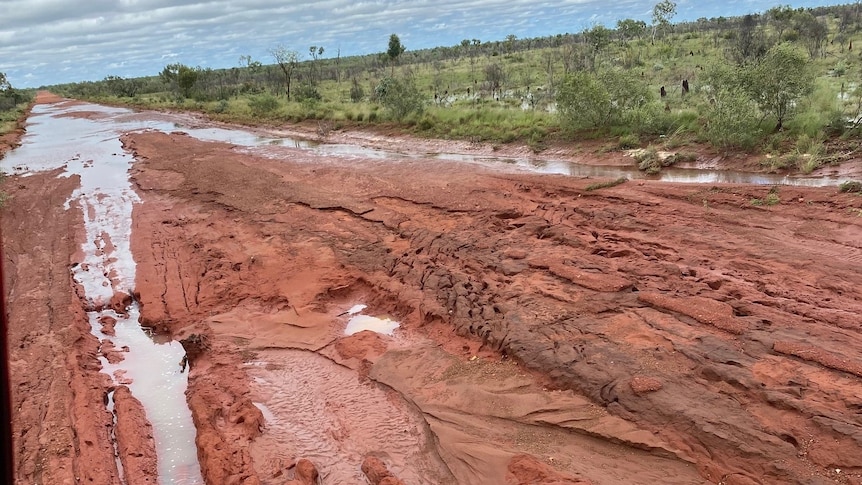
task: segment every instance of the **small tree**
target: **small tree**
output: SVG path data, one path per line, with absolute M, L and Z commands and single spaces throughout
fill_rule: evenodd
M 635 38 L 640 38 L 646 30 L 646 23 L 642 21 L 630 19 L 625 19 L 617 21 L 616 29 L 620 42 L 623 43 Z
M 732 54 L 737 63 L 741 64 L 761 58 L 769 48 L 763 31 L 759 25 L 759 17 L 752 15 L 744 15 L 735 35 L 732 45 Z
M 795 16 L 795 22 L 796 30 L 799 34 L 809 53 L 812 60 L 819 55 L 823 57 L 825 53 L 823 49 L 829 33 L 828 26 L 823 22 L 818 19 L 810 12 L 798 12 Z
M 310 77 L 309 82 L 311 86 L 316 86 L 317 82 L 317 78 L 318 62 L 319 58 L 323 55 L 324 51 L 324 47 L 313 45 L 309 47 L 309 54 L 312 59 L 310 67 Z
M 654 43 L 658 29 L 660 28 L 665 29 L 670 26 L 670 21 L 676 14 L 676 3 L 670 0 L 663 0 L 654 6 L 652 14 L 653 29 L 652 42 Z
M 163 69 L 159 76 L 163 82 L 170 85 L 172 89 L 177 90 L 185 98 L 190 97 L 193 89 L 198 79 L 199 69 L 189 67 L 182 64 L 170 64 Z
M 291 90 L 291 83 L 294 72 L 299 62 L 300 57 L 298 51 L 287 49 L 284 45 L 279 45 L 269 50 L 284 75 L 287 99 L 290 100 Z
M 517 36 L 513 34 L 508 34 L 505 39 L 505 43 L 506 53 L 509 55 L 513 54 L 515 42 L 517 41 Z
M 394 33 L 390 35 L 388 47 L 387 52 L 387 56 L 391 64 L 391 75 L 395 76 L 394 75 L 394 67 L 398 59 L 401 55 L 406 50 L 405 46 L 401 43 L 400 38 Z
M 781 129 L 784 122 L 790 118 L 798 100 L 812 91 L 814 87 L 815 73 L 811 68 L 805 55 L 797 49 L 787 43 L 776 46 L 769 50 L 760 61 L 743 72 L 744 88 L 766 116 L 774 116 L 777 120 L 776 131 Z
M 591 69 L 595 70 L 596 66 L 596 57 L 610 44 L 611 38 L 611 31 L 603 26 L 601 25 L 595 25 L 590 29 L 586 30 L 582 33 L 585 42 L 588 46 L 590 54 L 590 63 Z
M 500 91 L 502 85 L 505 80 L 505 73 L 501 65 L 497 63 L 493 63 L 486 66 L 484 70 L 486 79 L 493 95 Z

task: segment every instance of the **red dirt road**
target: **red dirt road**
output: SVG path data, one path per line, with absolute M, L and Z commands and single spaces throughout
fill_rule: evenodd
M 138 157 L 132 175 L 142 201 L 133 212 L 133 245 L 143 322 L 184 341 L 190 356 L 189 402 L 197 429 L 198 454 L 207 483 L 311 483 L 316 472 L 324 483 L 504 483 L 727 483 L 859 483 L 862 478 L 862 292 L 862 197 L 824 189 L 781 187 L 779 205 L 758 208 L 750 200 L 765 197 L 770 187 L 678 185 L 645 181 L 589 192 L 584 188 L 595 180 L 498 172 L 471 165 L 420 159 L 393 161 L 326 159 L 301 150 L 279 159 L 263 158 L 226 144 L 201 142 L 183 134 L 149 132 L 125 135 L 123 144 Z M 10 334 L 20 483 L 63 483 L 95 463 L 112 464 L 107 436 L 82 437 L 85 414 L 88 432 L 110 428 L 110 415 L 101 410 L 95 343 L 89 336 L 69 279 L 68 263 L 78 243 L 80 212 L 61 210 L 76 181 L 47 174 L 6 182 L 14 197 L 2 213 L 7 293 L 14 329 Z M 389 316 L 402 323 L 393 337 L 366 332 L 344 337 L 345 310 L 362 302 L 370 315 Z M 89 483 L 116 483 L 116 470 L 104 470 Z

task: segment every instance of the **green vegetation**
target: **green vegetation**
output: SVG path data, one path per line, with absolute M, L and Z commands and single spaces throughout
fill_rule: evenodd
M 617 179 L 609 181 L 596 183 L 591 184 L 586 187 L 586 191 L 592 191 L 600 189 L 613 187 L 624 183 L 628 181 L 627 177 L 622 177 Z
M 843 193 L 862 193 L 862 182 L 858 181 L 847 181 L 842 183 L 839 187 L 839 191 Z
M 33 98 L 32 92 L 13 88 L 7 79 L 5 73 L 0 72 L 0 136 L 12 131 L 16 128 L 18 121 L 25 113 L 29 104 Z M 6 201 L 8 196 L 5 192 L 0 191 L 0 207 L 2 207 Z M 6 174 L 0 173 L 0 184 L 2 184 Z M 5 155 L 0 152 L 0 160 Z
M 751 204 L 755 206 L 771 206 L 776 205 L 780 203 L 779 189 L 777 186 L 773 186 L 770 190 L 767 195 L 764 199 L 760 199 L 756 198 L 751 200 Z
M 764 154 L 764 165 L 773 170 L 811 171 L 832 158 L 826 151 L 836 137 L 857 138 L 862 134 L 862 12 L 856 4 L 804 9 L 777 6 L 762 14 L 671 24 L 677 5 L 671 0 L 656 3 L 650 24 L 630 18 L 618 21 L 614 29 L 596 24 L 579 33 L 520 40 L 512 34 L 497 42 L 465 39 L 455 46 L 410 51 L 395 33 L 381 40 L 380 54 L 325 58 L 323 46 L 310 46 L 305 60 L 298 50 L 280 45 L 270 48 L 272 65 L 242 55 L 236 68 L 214 70 L 171 64 L 158 76 L 126 80 L 113 76 L 100 81 L 50 87 L 54 91 L 72 97 L 151 108 L 198 110 L 224 121 L 279 124 L 313 120 L 335 127 L 384 123 L 419 135 L 496 143 L 521 142 L 540 152 L 551 141 L 608 137 L 619 140 L 618 149 L 657 147 L 671 151 L 693 144 L 709 144 L 717 150 L 745 150 Z M 676 160 L 649 156 L 638 162 L 649 172 Z
M 15 129 L 18 121 L 33 98 L 32 92 L 23 90 L 15 89 L 9 82 L 6 77 L 5 73 L 0 72 L 0 135 L 7 133 Z

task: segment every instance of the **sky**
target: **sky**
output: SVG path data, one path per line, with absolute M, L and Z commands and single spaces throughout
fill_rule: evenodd
M 390 34 L 396 33 L 408 50 L 457 45 L 463 39 L 498 41 L 511 34 L 523 38 L 579 32 L 594 25 L 615 26 L 617 19 L 632 18 L 650 23 L 651 12 L 656 0 L 389 0 L 110 0 L 0 0 L 0 69 L 14 87 L 25 88 L 72 82 L 101 80 L 107 76 L 135 77 L 158 74 L 166 64 L 179 63 L 206 68 L 238 67 L 240 56 L 248 56 L 267 65 L 274 62 L 268 51 L 279 44 L 308 57 L 309 46 L 324 46 L 323 58 L 385 52 Z M 805 0 L 801 1 L 729 0 L 718 1 L 678 0 L 674 22 L 765 11 L 776 5 L 812 7 L 847 2 L 852 0 Z

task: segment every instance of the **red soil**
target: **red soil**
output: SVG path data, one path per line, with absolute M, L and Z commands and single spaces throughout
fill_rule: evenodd
M 589 193 L 590 180 L 503 172 L 436 160 L 374 161 L 331 160 L 298 149 L 290 159 L 262 159 L 225 144 L 200 142 L 183 134 L 134 133 L 123 139 L 138 160 L 132 172 L 142 201 L 134 210 L 133 250 L 138 266 L 137 289 L 144 323 L 184 341 L 190 360 L 188 400 L 198 432 L 198 454 L 207 483 L 313 483 L 313 474 L 337 484 L 340 470 L 301 440 L 321 428 L 319 445 L 373 483 L 615 484 L 620 483 L 858 483 L 862 473 L 862 384 L 859 380 L 862 265 L 862 198 L 830 188 L 780 188 L 781 204 L 758 208 L 749 201 L 764 197 L 769 187 L 681 185 L 634 181 Z M 5 188 L 14 198 L 3 210 L 4 273 L 9 307 L 18 474 L 21 483 L 118 483 L 109 434 L 111 417 L 101 405 L 108 387 L 98 371 L 97 349 L 70 281 L 68 265 L 79 243 L 81 213 L 61 209 L 77 181 L 45 174 L 10 178 Z M 343 337 L 344 311 L 359 302 L 369 305 L 369 314 L 390 316 L 403 324 L 394 337 L 364 333 Z M 316 413 L 314 421 L 291 424 L 281 405 L 308 402 Z

